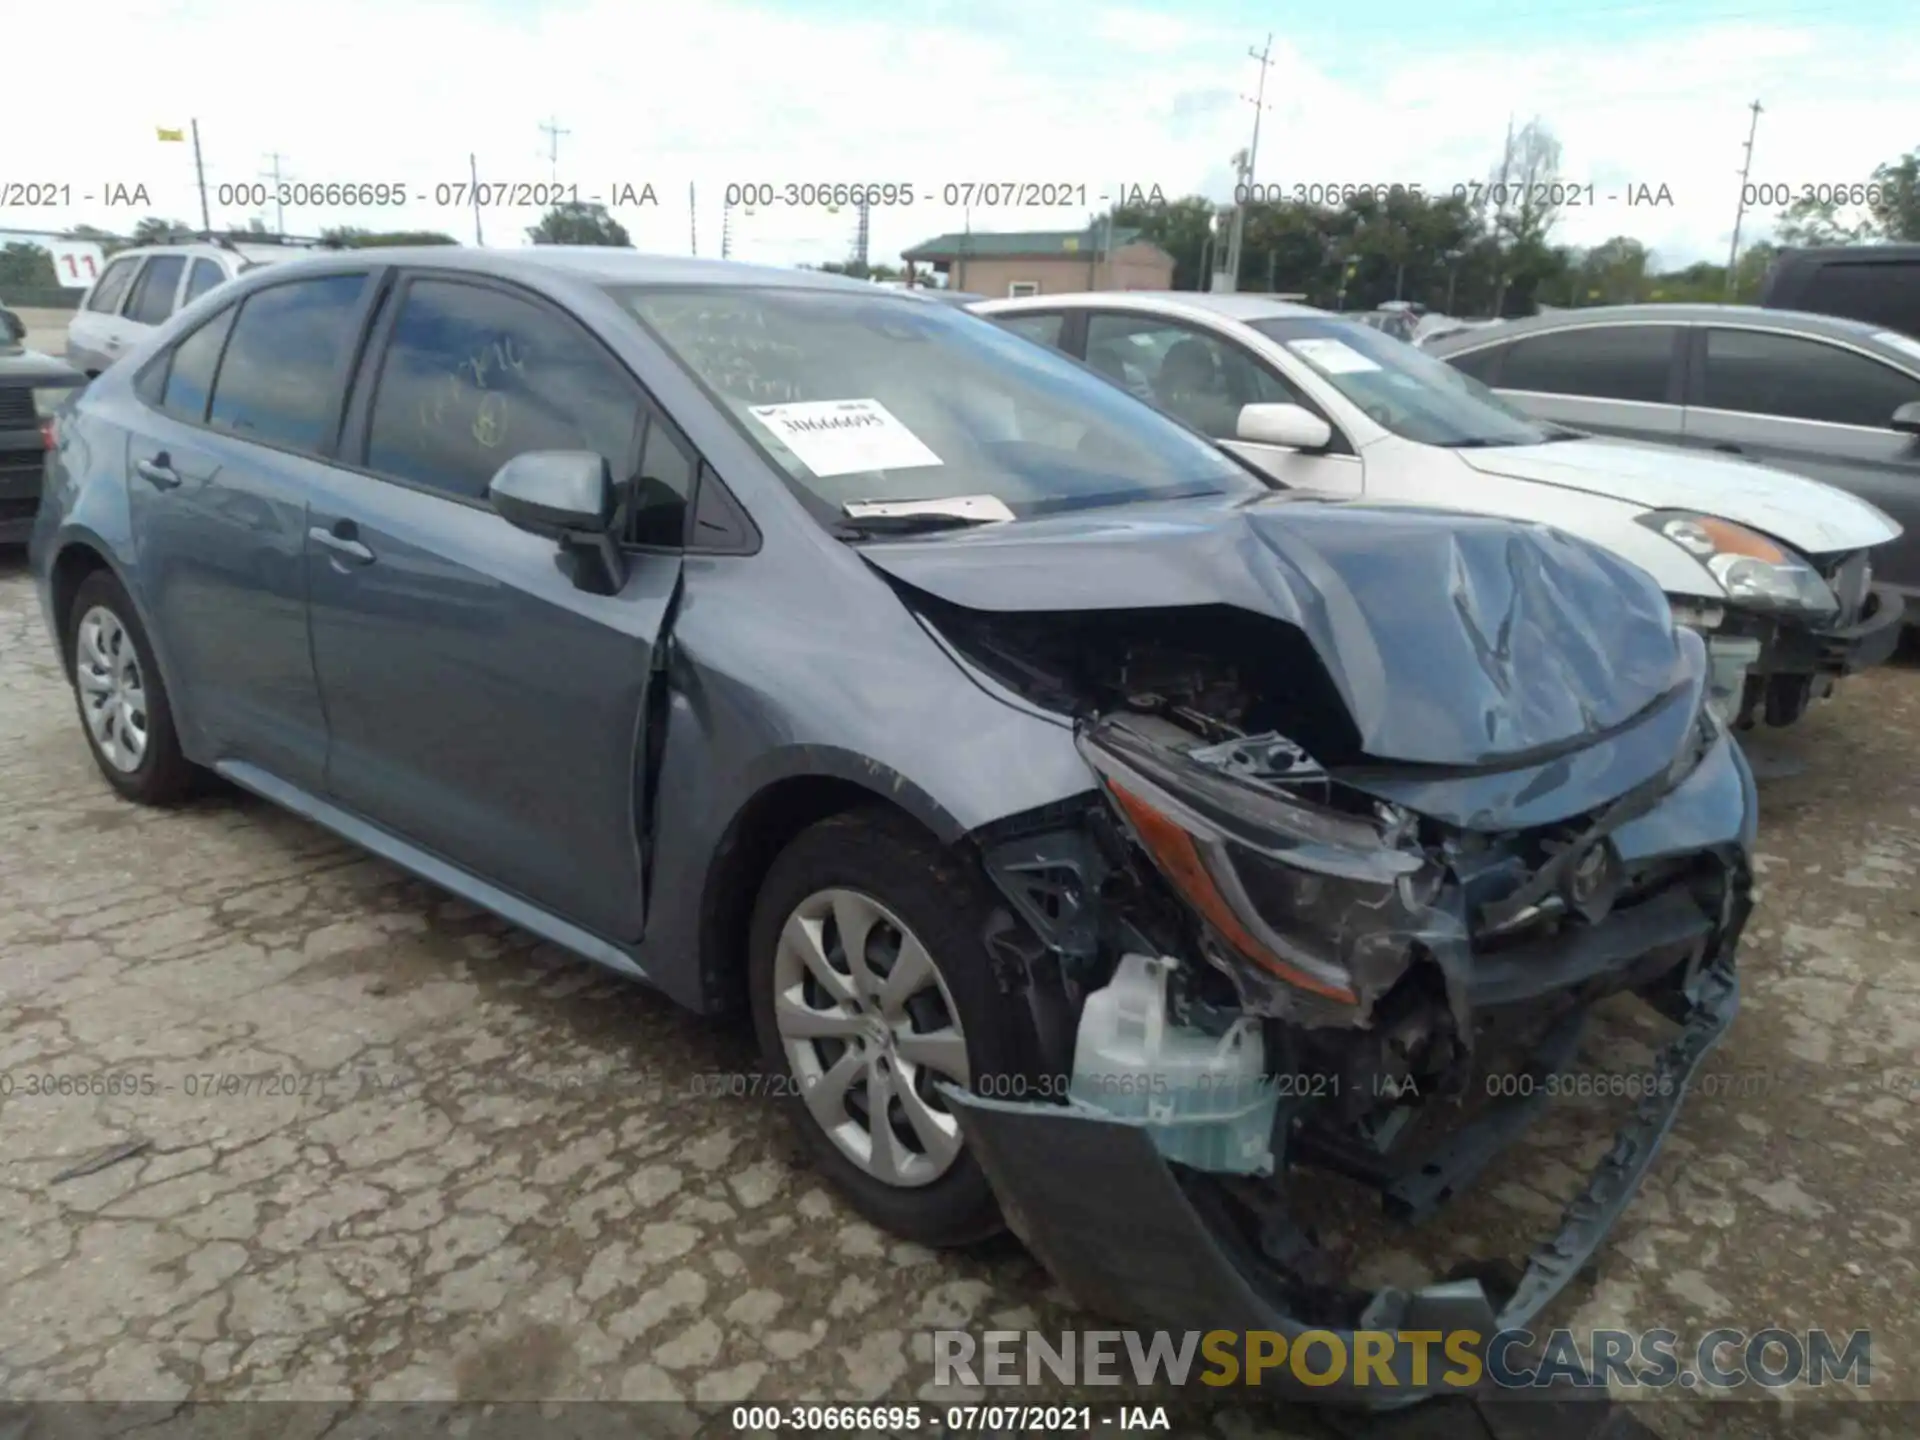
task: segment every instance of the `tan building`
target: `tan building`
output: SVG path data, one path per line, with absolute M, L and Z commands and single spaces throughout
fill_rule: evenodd
M 943 235 L 902 252 L 910 279 L 919 268 L 945 276 L 950 288 L 992 298 L 1114 290 L 1171 290 L 1175 258 L 1133 229 L 1096 227 L 1080 231 L 1004 233 L 971 232 Z

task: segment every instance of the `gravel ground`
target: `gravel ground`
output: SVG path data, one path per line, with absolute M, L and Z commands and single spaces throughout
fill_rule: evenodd
M 1012 1241 L 959 1257 L 893 1241 L 855 1218 L 804 1165 L 766 1103 L 704 1092 L 691 1078 L 744 1072 L 749 1048 L 739 1031 L 692 1018 L 258 801 L 226 791 L 165 814 L 120 803 L 92 766 L 20 556 L 0 552 L 0 1092 L 0 1277 L 0 1397 L 12 1399 L 933 1399 L 928 1330 L 1089 1325 Z M 1920 1398 L 1909 1360 L 1919 1331 L 1913 1206 L 1920 1028 L 1920 668 L 1911 657 L 1853 684 L 1771 748 L 1805 768 L 1763 787 L 1762 904 L 1748 935 L 1745 1010 L 1599 1265 L 1548 1317 L 1570 1326 L 1872 1329 L 1874 1397 Z M 1606 1135 L 1573 1110 L 1555 1113 L 1466 1200 L 1437 1243 L 1441 1258 L 1510 1250 L 1544 1225 Z M 1313 1416 L 1265 1409 L 1205 1421 L 1224 1436 L 1324 1434 Z M 1582 1060 L 1614 1069 L 1646 1053 L 1631 1020 L 1604 1024 Z M 1901 1407 L 1851 1404 L 1833 1434 L 1906 1434 Z M 1640 1412 L 1662 1434 L 1690 1433 L 1702 1404 L 1677 1397 Z M 1370 1263 L 1374 1279 L 1420 1279 L 1417 1247 L 1392 1245 Z M 27 1095 L 27 1077 L 52 1074 L 134 1093 Z M 1757 1426 L 1775 1406 L 1720 1404 L 1714 1425 Z M 135 1144 L 139 1153 L 80 1177 L 63 1171 Z

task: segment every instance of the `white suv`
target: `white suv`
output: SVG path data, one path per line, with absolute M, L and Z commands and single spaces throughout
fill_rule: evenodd
M 85 296 L 68 328 L 67 358 L 91 379 L 178 309 L 247 269 L 305 253 L 297 246 L 212 240 L 150 246 L 123 251 L 114 257 Z

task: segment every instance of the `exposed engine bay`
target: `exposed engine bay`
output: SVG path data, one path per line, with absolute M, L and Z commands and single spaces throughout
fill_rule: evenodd
M 1733 952 L 1750 903 L 1736 763 L 1705 701 L 1704 671 L 1610 735 L 1478 770 L 1399 763 L 1369 755 L 1315 649 L 1295 626 L 1227 606 L 1079 613 L 984 613 L 920 597 L 924 621 L 979 673 L 1029 704 L 1072 718 L 1079 747 L 1102 785 L 1098 797 L 979 835 L 984 866 L 1009 903 L 988 939 L 1002 988 L 1031 1008 L 1039 1074 L 1072 1077 L 1059 1097 L 1075 1115 L 1114 1121 L 1148 1138 L 1216 1243 L 1255 1292 L 1304 1325 L 1378 1323 L 1381 1298 L 1345 1288 L 1288 1201 L 1292 1177 L 1308 1166 L 1366 1183 L 1396 1220 L 1420 1222 L 1465 1188 L 1537 1113 L 1533 1103 L 1469 1106 L 1471 1079 L 1494 1051 L 1516 1067 L 1565 1065 L 1597 1000 L 1630 991 L 1709 1046 L 1703 1001 L 1733 988 Z M 1493 1313 L 1545 1302 L 1567 1277 L 1514 1270 L 1484 1300 Z M 1631 1190 L 1629 1184 L 1595 1232 L 1563 1253 L 1590 1252 Z

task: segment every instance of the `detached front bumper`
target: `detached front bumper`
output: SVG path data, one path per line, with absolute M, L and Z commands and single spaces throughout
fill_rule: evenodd
M 1850 623 L 1822 630 L 1787 619 L 1762 619 L 1737 610 L 1729 610 L 1727 632 L 1749 635 L 1761 642 L 1762 651 L 1753 673 L 1758 676 L 1790 675 L 1840 677 L 1884 663 L 1896 650 L 1905 618 L 1902 593 L 1888 586 L 1875 586 L 1863 599 L 1856 617 Z
M 1134 1326 L 1175 1331 L 1271 1331 L 1293 1339 L 1329 1327 L 1300 1320 L 1273 1301 L 1257 1272 L 1219 1236 L 1144 1130 L 1086 1110 L 1002 1101 L 950 1091 L 947 1098 L 1015 1233 L 1084 1306 Z M 1701 1064 L 1732 1023 L 1740 1001 L 1737 975 L 1730 963 L 1701 972 L 1692 1009 L 1679 1032 L 1660 1053 L 1634 1113 L 1551 1233 L 1534 1246 L 1513 1294 L 1496 1303 L 1480 1280 L 1445 1281 L 1411 1293 L 1385 1289 L 1373 1295 L 1356 1330 L 1477 1332 L 1483 1345 L 1501 1330 L 1524 1327 L 1552 1301 L 1595 1253 L 1647 1175 Z M 1415 1350 L 1397 1345 L 1388 1359 L 1396 1383 L 1354 1385 L 1351 1371 L 1336 1385 L 1302 1385 L 1287 1367 L 1275 1366 L 1261 1375 L 1264 1387 L 1295 1398 L 1387 1409 L 1445 1392 L 1429 1366 L 1426 1386 L 1414 1385 Z M 1353 1353 L 1355 1330 L 1331 1331 Z

